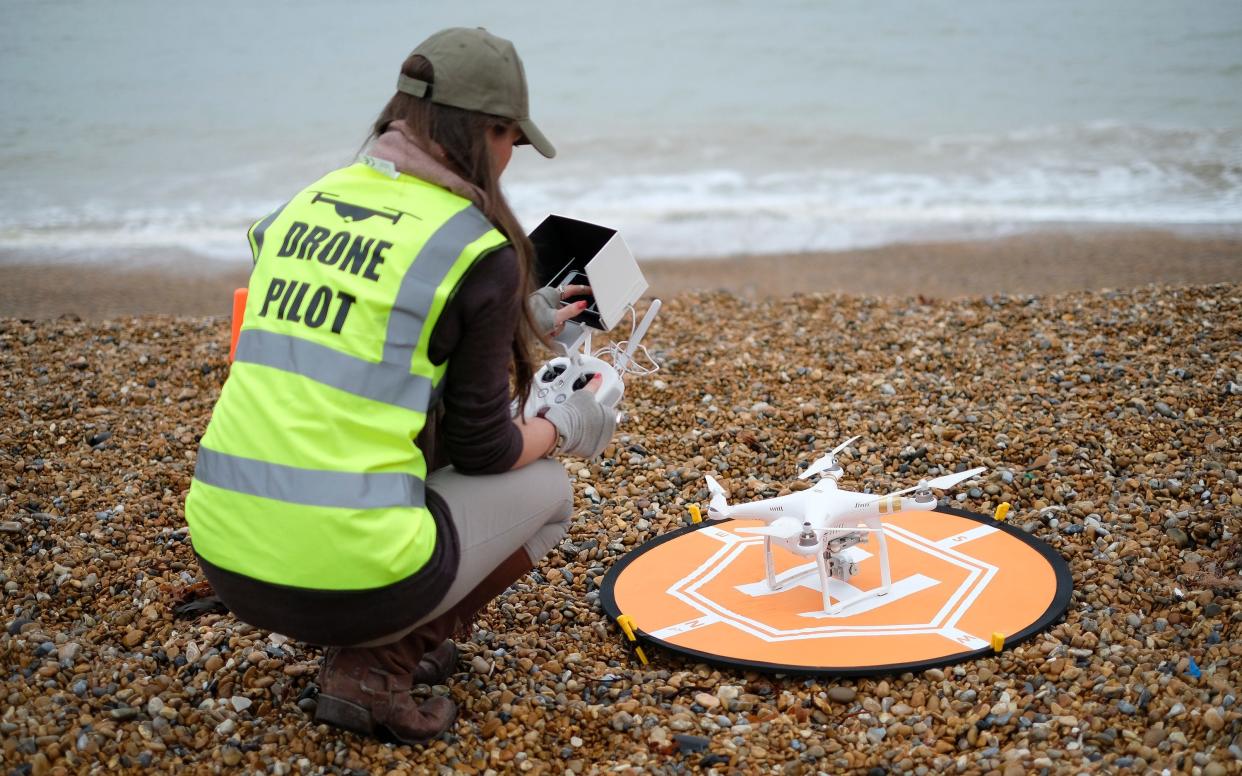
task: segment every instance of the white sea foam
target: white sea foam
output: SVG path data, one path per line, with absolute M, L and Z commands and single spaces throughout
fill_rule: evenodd
M 676 170 L 676 148 L 665 161 L 668 172 L 607 173 L 616 166 L 579 155 L 560 177 L 551 168 L 536 175 L 518 175 L 506 188 L 524 223 L 532 226 L 548 213 L 556 212 L 618 228 L 640 257 L 681 257 L 844 249 L 921 238 L 935 239 L 1008 233 L 1051 223 L 1160 225 L 1238 224 L 1242 219 L 1242 155 L 1219 137 L 1200 138 L 1185 145 L 1194 152 L 1175 159 L 1166 146 L 1161 159 L 1134 158 L 1138 149 L 1114 150 L 1109 159 L 1060 146 L 1054 155 L 1045 146 L 1057 133 L 1041 130 L 995 138 L 937 140 L 909 149 L 905 159 L 891 159 L 888 170 L 865 158 L 855 167 L 829 166 L 792 170 L 741 168 L 708 167 Z M 170 248 L 222 259 L 246 257 L 245 228 L 280 203 L 280 198 L 224 196 L 235 187 L 274 188 L 269 180 L 258 181 L 248 167 L 233 177 L 217 171 L 212 182 L 176 187 L 208 198 L 176 197 L 145 207 L 94 199 L 77 207 L 59 205 L 0 217 L 0 250 L 8 255 L 59 250 L 78 258 L 97 252 L 106 255 L 132 248 Z M 917 158 L 928 147 L 936 148 L 936 165 Z

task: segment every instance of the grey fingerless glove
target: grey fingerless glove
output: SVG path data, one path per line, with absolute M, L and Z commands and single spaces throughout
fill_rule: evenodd
M 532 319 L 536 327 L 537 332 L 542 336 L 551 335 L 556 324 L 555 316 L 561 297 L 559 289 L 548 287 L 542 287 L 531 294 L 528 298 L 528 305 Z
M 599 403 L 593 393 L 584 389 L 576 391 L 563 403 L 549 408 L 544 415 L 556 428 L 562 440 L 558 451 L 586 458 L 591 458 L 601 453 L 611 439 L 616 425 L 615 411 Z

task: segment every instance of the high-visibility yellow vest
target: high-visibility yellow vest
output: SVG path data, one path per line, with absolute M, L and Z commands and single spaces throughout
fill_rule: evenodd
M 436 527 L 424 503 L 425 459 L 415 443 L 448 365 L 433 365 L 428 357 L 429 338 L 443 309 L 470 266 L 507 240 L 469 201 L 433 184 L 365 162 L 327 174 L 249 231 L 256 262 L 234 363 L 202 440 L 185 510 L 195 551 L 212 565 L 267 583 L 322 590 L 363 590 L 394 584 L 419 571 L 435 549 Z

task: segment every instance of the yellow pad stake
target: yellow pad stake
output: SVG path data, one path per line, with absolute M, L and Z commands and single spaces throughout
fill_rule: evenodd
M 690 504 L 688 507 L 692 522 L 697 524 L 702 521 L 701 513 L 697 504 Z
M 995 509 L 994 518 L 997 521 L 1004 521 L 1011 507 L 1010 502 L 1003 502 Z
M 1005 639 L 1005 634 L 998 632 L 992 632 L 991 644 L 994 651 L 999 652 L 1003 650 Z
M 648 665 L 649 662 L 641 646 L 638 645 L 637 639 L 635 633 L 636 627 L 631 616 L 623 614 L 617 617 L 617 622 L 627 639 L 627 645 L 631 647 L 638 656 L 643 665 Z

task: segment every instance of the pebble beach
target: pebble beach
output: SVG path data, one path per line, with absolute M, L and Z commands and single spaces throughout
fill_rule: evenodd
M 394 746 L 314 724 L 315 676 L 322 650 L 253 628 L 213 606 L 192 552 L 182 513 L 198 441 L 228 370 L 227 317 L 28 315 L 0 307 L 0 438 L 0 755 L 6 773 L 53 774 L 113 771 L 292 773 L 968 773 L 1238 773 L 1242 763 L 1242 483 L 1242 297 L 1236 249 L 1218 268 L 1233 278 L 1112 290 L 982 293 L 961 298 L 790 290 L 776 294 L 674 289 L 647 341 L 662 370 L 627 383 L 626 419 L 601 459 L 564 461 L 575 487 L 577 517 L 566 540 L 479 618 L 451 683 L 418 691 L 452 696 L 462 711 L 450 733 L 422 747 Z M 655 650 L 649 667 L 635 664 L 599 605 L 599 583 L 612 564 L 641 543 L 687 523 L 687 505 L 707 502 L 704 474 L 716 476 L 737 501 L 785 493 L 803 465 L 855 434 L 863 436 L 840 456 L 851 487 L 881 492 L 968 464 L 989 469 L 952 503 L 983 514 L 1008 501 L 1010 522 L 1050 544 L 1071 566 L 1075 590 L 1066 617 L 1046 631 L 991 657 L 925 671 L 861 679 L 793 678 L 721 669 Z

